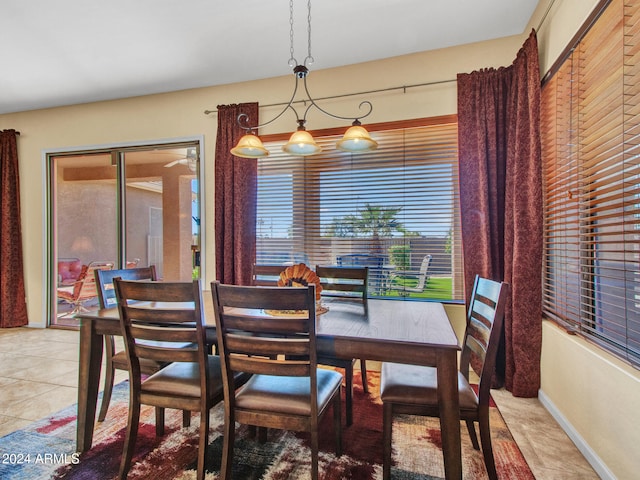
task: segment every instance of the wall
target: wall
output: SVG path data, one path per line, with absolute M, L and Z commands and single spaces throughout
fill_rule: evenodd
M 640 470 L 640 458 L 637 454 L 637 447 L 640 443 L 640 431 L 637 427 L 640 423 L 640 375 L 638 370 L 617 359 L 600 348 L 574 335 L 570 335 L 551 321 L 543 321 L 543 337 L 541 367 L 542 381 L 539 398 L 569 435 L 602 478 L 636 479 Z M 538 34 L 541 68 L 543 75 L 549 69 L 597 4 L 599 0 L 555 0 Z M 550 2 L 542 1 L 531 24 L 537 27 Z

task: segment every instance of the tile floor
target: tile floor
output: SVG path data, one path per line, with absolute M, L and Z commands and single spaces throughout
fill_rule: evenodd
M 16 328 L 18 329 L 0 329 L 0 364 L 2 368 L 0 374 L 0 436 L 4 436 L 77 401 L 78 353 L 78 332 L 73 330 Z M 520 399 L 503 390 L 493 391 L 493 396 L 537 480 L 586 480 L 599 478 L 571 441 L 537 399 Z M 117 372 L 116 382 L 126 379 L 126 372 Z

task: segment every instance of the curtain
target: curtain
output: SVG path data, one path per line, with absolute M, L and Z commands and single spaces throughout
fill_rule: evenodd
M 458 75 L 458 107 L 461 213 L 466 292 L 469 296 L 475 274 L 509 283 L 511 292 L 506 311 L 503 341 L 499 353 L 497 377 L 517 397 L 536 397 L 540 384 L 540 359 L 542 332 L 542 250 L 543 234 L 541 149 L 540 144 L 540 76 L 536 34 L 532 32 L 511 66 L 498 69 L 489 69 Z
M 218 125 L 215 158 L 215 233 L 216 279 L 222 283 L 242 285 L 252 285 L 252 267 L 255 262 L 256 240 L 257 169 L 257 160 L 234 157 L 230 152 L 244 132 L 237 123 L 238 114 L 244 113 L 248 115 L 248 125 L 256 125 L 258 117 L 258 103 L 246 103 L 218 106 Z
M 24 326 L 28 323 L 25 288 L 23 270 L 23 259 L 20 208 L 19 169 L 16 137 L 19 133 L 14 130 L 0 131 L 0 186 L 1 190 L 0 215 L 0 328 Z

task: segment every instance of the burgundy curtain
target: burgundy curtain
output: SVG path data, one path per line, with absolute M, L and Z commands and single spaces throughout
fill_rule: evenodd
M 215 231 L 216 279 L 222 283 L 242 285 L 252 285 L 252 267 L 255 262 L 256 242 L 257 165 L 257 160 L 235 157 L 230 152 L 245 131 L 240 128 L 237 122 L 238 114 L 247 113 L 249 125 L 256 125 L 258 117 L 258 103 L 245 103 L 239 104 L 218 106 L 218 126 L 215 159 Z
M 466 291 L 469 296 L 475 274 L 509 283 L 511 294 L 506 313 L 503 343 L 499 353 L 497 376 L 516 397 L 536 397 L 540 384 L 540 360 L 542 329 L 542 176 L 540 142 L 540 77 L 536 34 L 532 32 L 510 67 L 489 69 L 458 75 L 458 111 L 461 209 Z
M 0 328 L 28 325 L 23 268 L 22 235 L 21 230 L 19 177 L 19 169 L 16 137 L 18 133 L 14 130 L 0 131 L 0 186 L 1 190 L 0 215 Z

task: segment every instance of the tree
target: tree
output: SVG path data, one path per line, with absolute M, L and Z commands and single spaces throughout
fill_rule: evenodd
M 366 203 L 363 209 L 358 210 L 356 214 L 347 215 L 341 218 L 334 218 L 332 222 L 326 230 L 326 235 L 341 237 L 365 237 L 370 236 L 372 239 L 372 251 L 378 253 L 382 251 L 380 237 L 390 237 L 395 231 L 407 235 L 417 235 L 416 233 L 407 231 L 396 217 L 403 207 L 387 207 Z

